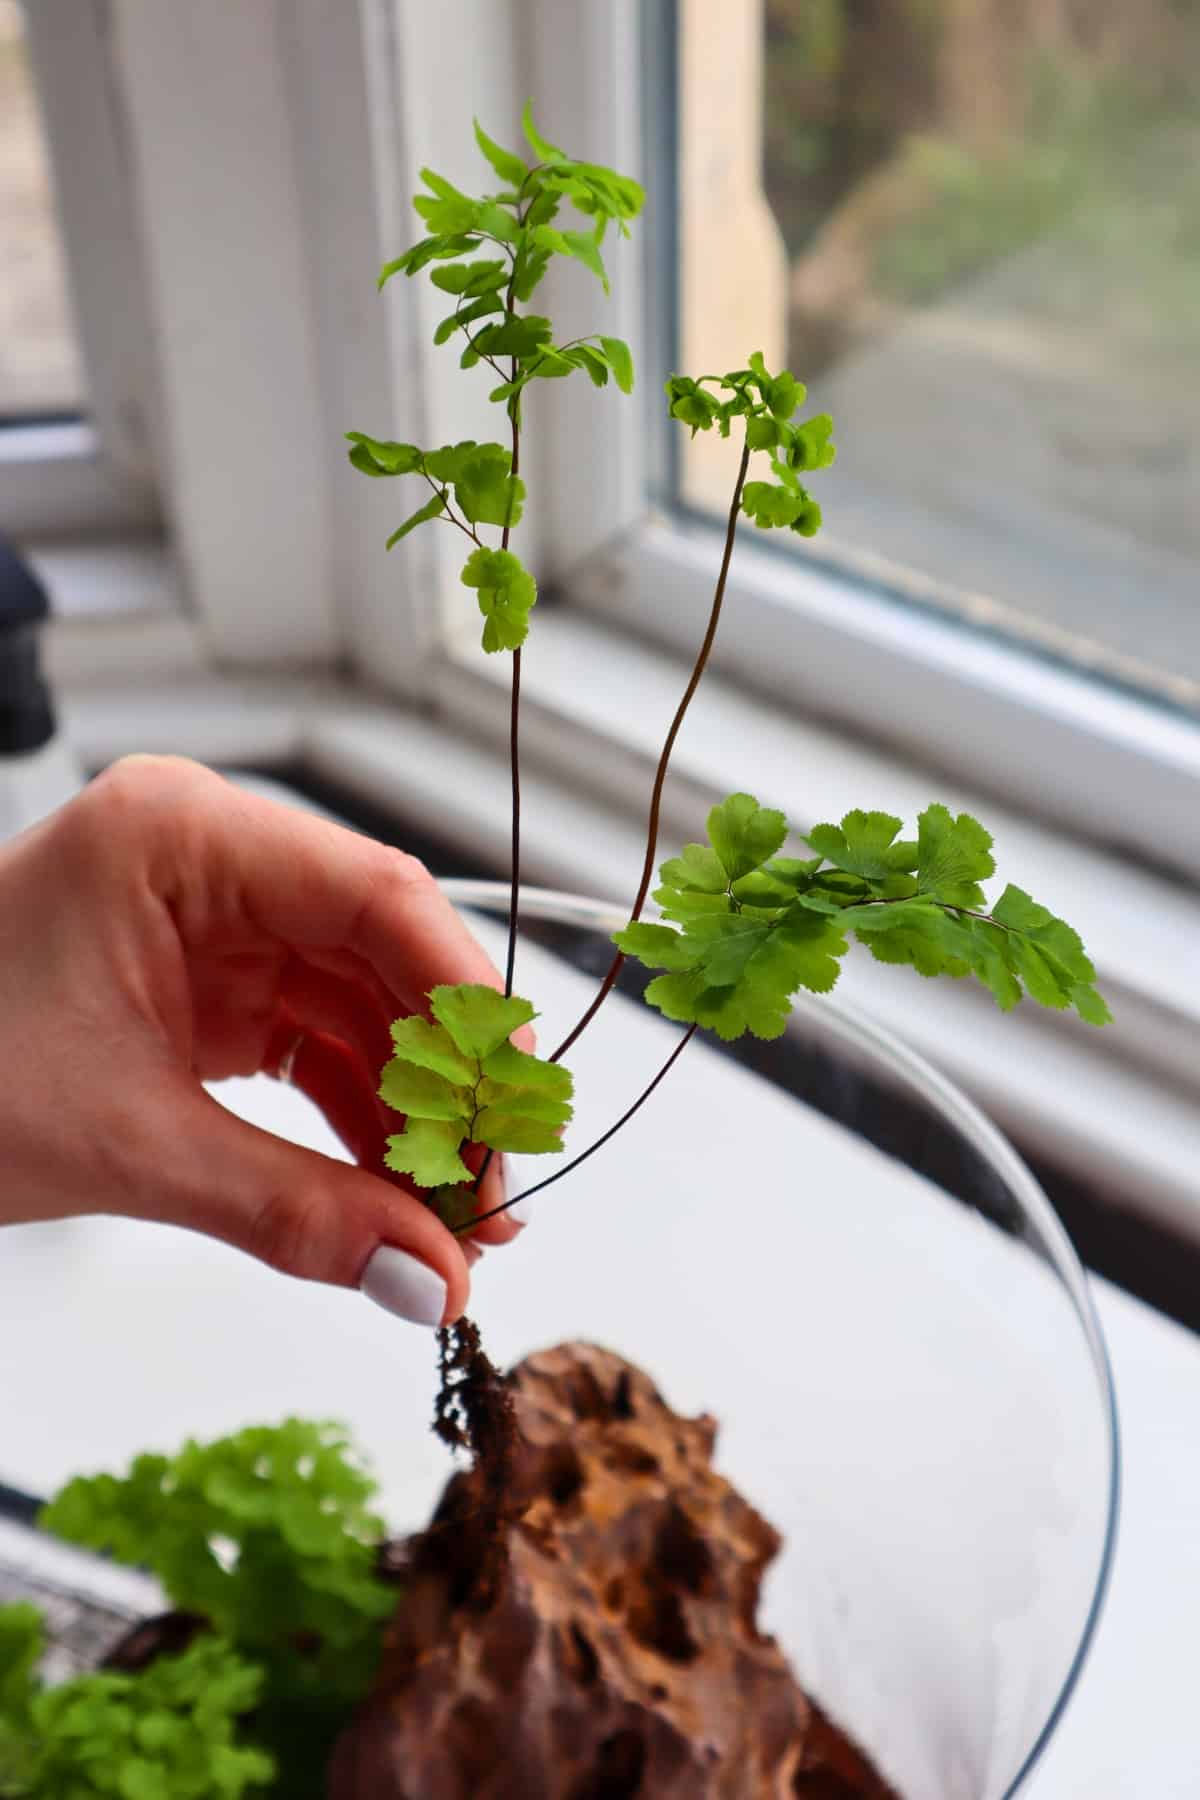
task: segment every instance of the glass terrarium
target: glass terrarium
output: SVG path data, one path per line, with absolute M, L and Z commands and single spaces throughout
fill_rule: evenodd
M 507 1364 L 558 1339 L 596 1339 L 646 1368 L 676 1410 L 713 1413 L 719 1423 L 718 1466 L 783 1534 L 784 1546 L 766 1580 L 762 1621 L 788 1653 L 803 1684 L 904 1794 L 928 1800 L 1000 1800 L 1020 1789 L 1067 1702 L 1092 1635 L 1112 1555 L 1118 1491 L 1117 1425 L 1106 1353 L 1082 1270 L 1044 1194 L 1009 1144 L 956 1087 L 893 1038 L 835 1001 L 804 998 L 784 1039 L 731 1052 L 710 1040 L 693 1043 L 646 1106 L 599 1153 L 530 1202 L 534 1226 L 517 1249 L 488 1254 L 472 1304 L 493 1356 Z M 542 1006 L 541 1041 L 553 1043 L 580 1012 L 612 954 L 608 936 L 627 916 L 601 903 L 527 890 L 523 897 L 518 989 Z M 618 992 L 570 1053 L 579 1101 L 565 1160 L 609 1127 L 664 1061 L 681 1030 Z M 487 939 L 507 909 L 507 886 L 454 881 L 446 885 Z M 512 1192 L 541 1181 L 556 1158 L 513 1159 Z

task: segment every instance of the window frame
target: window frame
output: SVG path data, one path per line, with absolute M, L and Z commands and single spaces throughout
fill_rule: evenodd
M 15 422 L 0 429 L 0 529 L 15 535 L 154 528 L 161 518 L 156 478 L 157 407 L 150 321 L 146 306 L 132 182 L 114 67 L 111 11 L 104 0 L 39 0 L 25 9 L 27 40 L 44 123 L 76 328 L 88 385 L 86 416 L 57 422 Z

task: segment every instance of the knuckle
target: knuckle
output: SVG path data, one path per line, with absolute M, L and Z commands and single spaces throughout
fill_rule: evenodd
M 186 758 L 173 756 L 133 755 L 120 758 L 89 783 L 72 807 L 67 809 L 79 840 L 86 846 L 105 846 L 123 832 L 138 831 L 155 819 L 169 815 L 189 793 L 218 779 L 212 772 Z
M 299 1188 L 272 1188 L 258 1207 L 251 1222 L 246 1247 L 250 1254 L 281 1273 L 304 1279 L 337 1279 L 337 1273 L 326 1268 L 323 1196 L 315 1188 L 303 1186 Z

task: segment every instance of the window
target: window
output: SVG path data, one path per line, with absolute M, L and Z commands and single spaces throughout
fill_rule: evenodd
M 1193 874 L 1200 869 L 1200 829 L 1188 824 L 1200 761 L 1200 632 L 1194 602 L 1200 546 L 1200 342 L 1187 298 L 1200 266 L 1189 187 L 1200 60 L 1185 50 L 1200 29 L 1194 8 L 1109 0 L 1090 9 L 751 0 L 685 0 L 656 9 L 659 68 L 648 57 L 643 85 L 656 209 L 673 208 L 678 226 L 678 295 L 644 387 L 654 408 L 663 370 L 735 367 L 754 346 L 807 376 L 812 407 L 835 415 L 840 463 L 821 483 L 827 528 L 811 548 L 783 554 L 748 530 L 734 571 L 741 631 L 718 644 L 718 667 L 809 714 L 1093 838 Z M 661 517 L 579 574 L 587 605 L 680 649 L 691 643 L 734 470 L 716 435 L 674 439 L 662 458 Z M 660 236 L 650 289 L 663 294 L 673 273 Z
M 38 417 L 79 414 L 84 400 L 84 373 L 70 305 L 46 147 L 21 12 L 15 0 L 0 0 L 0 421 L 7 424 Z
M 111 15 L 103 0 L 0 0 L 0 448 L 0 528 L 22 539 L 105 530 L 144 530 L 158 523 L 157 474 L 152 446 L 155 402 L 151 342 L 129 170 L 125 155 L 113 76 Z
M 683 6 L 680 45 L 684 362 L 724 367 L 760 338 L 808 380 L 817 406 L 836 417 L 841 457 L 829 489 L 827 557 L 871 552 L 896 588 L 1180 707 L 1200 714 L 1200 614 L 1195 605 L 1200 538 L 1200 235 L 1200 11 L 1165 0 L 1099 0 L 1090 6 L 928 6 L 924 0 L 767 0 L 762 10 Z M 684 457 L 682 496 L 705 507 L 723 491 L 706 440 Z M 737 203 L 737 239 L 717 269 L 704 253 L 717 183 Z M 720 135 L 743 144 L 712 172 L 712 120 Z

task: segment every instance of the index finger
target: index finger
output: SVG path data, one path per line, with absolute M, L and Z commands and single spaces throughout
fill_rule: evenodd
M 493 961 L 419 859 L 321 817 L 239 789 L 231 807 L 228 784 L 221 782 L 222 800 L 212 824 L 220 827 L 220 841 L 207 843 L 207 868 L 224 873 L 232 861 L 244 911 L 262 930 L 298 948 L 347 949 L 360 955 L 408 1009 L 425 1012 L 429 990 L 440 984 L 478 983 L 500 989 L 504 983 Z M 515 1039 L 531 1050 L 532 1034 L 524 1027 Z

